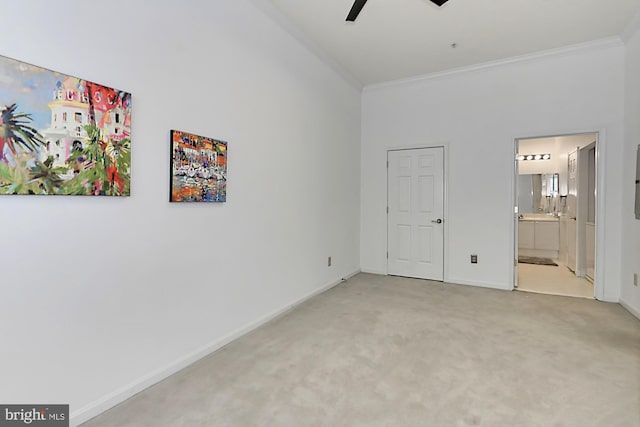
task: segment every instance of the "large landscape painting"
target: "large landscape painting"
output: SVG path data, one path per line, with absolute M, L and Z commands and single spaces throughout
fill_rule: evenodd
M 126 196 L 130 195 L 131 105 L 131 94 L 123 91 L 0 56 L 0 194 L 69 195 Z

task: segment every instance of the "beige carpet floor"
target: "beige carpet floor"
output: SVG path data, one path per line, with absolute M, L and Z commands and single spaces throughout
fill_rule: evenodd
M 126 426 L 466 426 L 640 426 L 640 322 L 618 305 L 577 298 L 501 291 L 391 277 L 361 274 L 317 297 L 85 424 L 85 427 Z

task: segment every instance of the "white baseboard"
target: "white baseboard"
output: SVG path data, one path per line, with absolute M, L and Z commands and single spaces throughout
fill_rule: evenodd
M 362 270 L 358 269 L 346 275 L 342 278 L 344 280 L 348 280 L 353 277 L 362 272 Z M 341 282 L 337 282 L 334 286 L 335 286 Z M 324 292 L 323 290 L 322 292 Z
M 623 307 L 633 315 L 637 318 L 640 319 L 640 310 L 638 310 L 633 307 L 632 306 L 621 299 L 619 300 L 619 304 Z
M 237 339 L 270 321 L 284 314 L 304 302 L 336 286 L 342 282 L 358 274 L 361 270 L 356 270 L 319 288 L 248 324 L 219 339 L 212 342 L 181 358 L 134 381 L 75 411 L 70 414 L 70 426 L 76 426 L 123 402 L 129 398 L 216 351 Z
M 500 285 L 495 283 L 476 281 L 470 281 L 462 279 L 450 278 L 444 283 L 458 284 L 461 285 L 480 287 L 501 290 L 505 290 L 509 291 L 513 290 L 512 285 Z
M 387 273 L 386 271 L 373 268 L 364 268 L 364 267 L 360 269 L 362 273 L 366 273 L 380 275 L 387 275 Z

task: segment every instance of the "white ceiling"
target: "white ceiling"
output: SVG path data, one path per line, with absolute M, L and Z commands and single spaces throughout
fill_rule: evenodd
M 368 0 L 355 23 L 344 22 L 354 0 L 269 0 L 295 29 L 364 85 L 372 84 L 438 72 L 621 35 L 640 13 L 640 0 L 451 0 L 440 8 L 427 0 Z M 458 44 L 454 50 L 452 43 Z

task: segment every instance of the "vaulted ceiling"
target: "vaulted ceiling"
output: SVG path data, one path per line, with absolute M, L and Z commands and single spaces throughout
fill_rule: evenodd
M 353 4 L 353 0 L 265 0 L 277 9 L 293 27 L 364 85 L 406 78 L 558 48 L 619 36 L 636 20 L 640 10 L 640 0 L 449 0 L 440 8 L 429 0 L 368 0 L 355 22 L 346 22 L 346 17 Z

